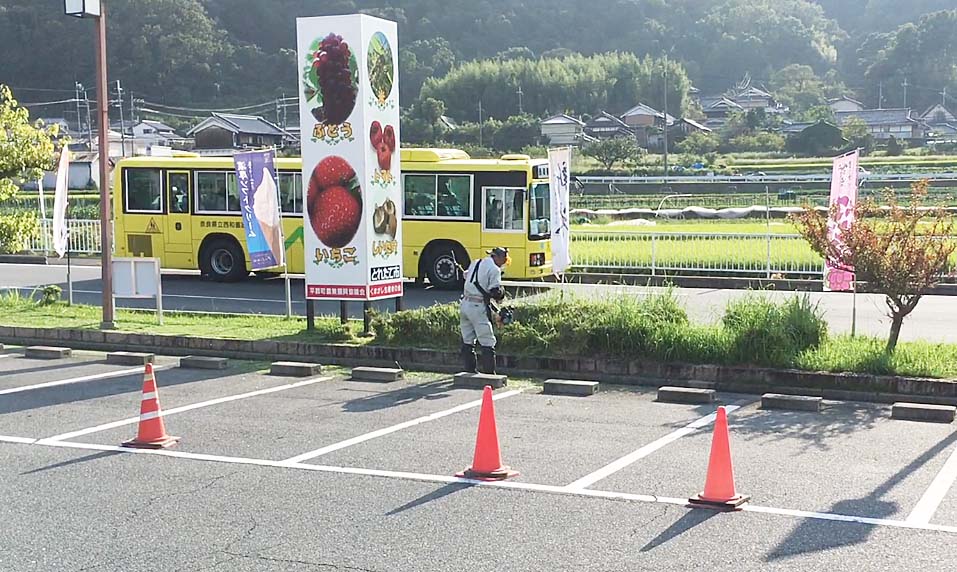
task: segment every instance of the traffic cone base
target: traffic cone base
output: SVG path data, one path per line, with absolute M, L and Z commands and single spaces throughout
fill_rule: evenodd
M 155 441 L 142 442 L 135 439 L 123 442 L 121 446 L 129 448 L 148 449 L 161 449 L 170 447 L 176 444 L 180 439 L 179 437 L 169 436 L 168 435 L 163 438 Z
M 504 466 L 490 472 L 476 471 L 471 467 L 454 475 L 458 478 L 463 478 L 472 480 L 489 481 L 496 481 L 508 479 L 519 475 L 519 472 L 511 470 L 510 467 Z
M 693 497 L 689 498 L 689 503 L 694 506 L 713 509 L 730 511 L 738 509 L 742 505 L 749 501 L 751 497 L 748 495 L 739 495 L 727 500 L 711 500 L 703 497 L 703 492 Z

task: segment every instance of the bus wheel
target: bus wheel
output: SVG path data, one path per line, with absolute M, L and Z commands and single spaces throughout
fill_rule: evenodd
M 220 239 L 209 245 L 205 250 L 202 262 L 203 271 L 215 281 L 220 282 L 236 282 L 249 275 L 245 265 L 245 257 L 243 251 L 235 241 Z
M 438 289 L 447 290 L 462 288 L 462 278 L 459 265 L 465 268 L 470 264 L 467 253 L 457 246 L 443 246 L 433 249 L 424 267 L 430 283 Z

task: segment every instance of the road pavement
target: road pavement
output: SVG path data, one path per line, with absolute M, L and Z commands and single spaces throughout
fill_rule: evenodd
M 183 370 L 173 358 L 157 356 L 159 392 L 167 430 L 182 439 L 173 449 L 143 453 L 116 446 L 135 434 L 142 376 L 104 363 L 102 353 L 80 352 L 66 360 L 42 361 L 24 359 L 19 348 L 7 348 L 0 358 L 0 569 L 22 572 L 77 571 L 229 570 L 239 572 L 328 570 L 357 572 L 492 570 L 531 572 L 564 570 L 759 571 L 954 570 L 953 540 L 957 537 L 957 440 L 951 426 L 891 420 L 886 406 L 828 401 L 822 413 L 762 411 L 755 395 L 719 394 L 720 404 L 728 405 L 737 489 L 753 497 L 744 512 L 722 513 L 685 507 L 687 498 L 701 490 L 706 474 L 715 407 L 658 403 L 648 389 L 607 386 L 589 398 L 545 396 L 531 380 L 517 380 L 494 395 L 501 455 L 521 475 L 500 483 L 481 483 L 452 477 L 471 462 L 480 402 L 478 392 L 453 388 L 447 376 L 412 372 L 407 380 L 382 385 L 349 381 L 347 372 L 333 367 L 317 378 L 297 379 L 266 375 L 262 363 L 234 362 L 222 371 Z

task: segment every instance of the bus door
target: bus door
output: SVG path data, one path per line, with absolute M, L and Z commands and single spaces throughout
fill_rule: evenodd
M 482 192 L 482 244 L 483 250 L 501 246 L 509 249 L 513 264 L 505 269 L 505 277 L 518 278 L 526 277 L 528 262 L 526 252 L 527 238 L 526 219 L 527 189 L 520 187 L 483 187 Z
M 168 210 L 165 249 L 167 253 L 168 264 L 174 268 L 183 263 L 188 267 L 195 264 L 193 253 L 191 226 L 191 207 L 192 193 L 190 171 L 167 171 L 166 176 L 168 199 Z

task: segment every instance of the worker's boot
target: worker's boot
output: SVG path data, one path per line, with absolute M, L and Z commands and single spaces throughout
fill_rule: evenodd
M 482 346 L 479 368 L 482 374 L 496 375 L 496 357 L 495 348 Z
M 464 368 L 463 371 L 467 373 L 477 373 L 477 363 L 474 345 L 462 344 L 461 351 L 462 363 Z

